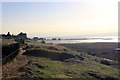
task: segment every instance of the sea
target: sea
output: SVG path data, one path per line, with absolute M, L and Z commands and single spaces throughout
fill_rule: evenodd
M 62 44 L 75 43 L 90 43 L 103 42 L 113 42 L 118 43 L 118 37 L 92 37 L 90 38 L 61 38 L 60 40 L 56 39 L 57 40 L 48 39 L 44 40 L 46 44 L 47 43 L 51 43 Z M 42 40 L 38 40 L 39 42 Z

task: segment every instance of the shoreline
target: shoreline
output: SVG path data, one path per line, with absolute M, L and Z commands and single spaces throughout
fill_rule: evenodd
M 73 44 L 86 43 L 118 43 L 118 41 L 96 41 L 92 40 L 94 41 L 91 41 L 87 40 L 89 41 L 85 40 L 43 40 L 47 43 L 51 43 L 62 44 Z M 41 40 L 38 40 L 39 43 Z
M 70 49 L 74 50 L 78 52 L 85 52 L 86 54 L 90 54 L 90 55 L 99 57 L 104 58 L 110 59 L 113 60 L 118 60 L 118 55 L 119 57 L 118 52 L 118 51 L 114 49 L 118 48 L 118 43 L 112 42 L 98 42 L 96 43 L 75 43 L 69 44 L 71 43 L 67 44 L 59 44 L 57 45 L 61 45 Z
M 55 43 L 58 44 L 80 44 L 85 43 L 86 44 L 99 43 L 111 43 L 118 44 L 118 42 L 83 42 L 79 43 Z

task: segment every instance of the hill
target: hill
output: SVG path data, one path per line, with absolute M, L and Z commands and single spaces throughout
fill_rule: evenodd
M 56 79 L 62 80 L 76 79 L 81 80 L 86 79 L 90 80 L 93 79 L 102 80 L 102 79 L 106 80 L 110 79 L 111 80 L 118 80 L 118 75 L 119 77 L 118 70 L 118 62 L 114 60 L 110 60 L 103 58 L 102 58 L 95 56 L 90 55 L 83 52 L 77 52 L 68 48 L 64 47 L 60 45 L 54 44 L 42 44 L 38 42 L 34 41 L 26 41 L 26 45 L 27 44 L 24 48 L 20 48 L 19 54 L 14 60 L 9 63 L 5 64 L 3 67 L 3 80 L 11 79 L 15 79 L 15 80 L 19 79 L 26 80 L 30 79 L 32 80 L 49 79 L 54 80 L 52 79 L 58 80 Z

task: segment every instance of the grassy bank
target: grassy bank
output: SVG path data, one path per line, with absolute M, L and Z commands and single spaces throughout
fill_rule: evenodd
M 42 44 L 38 42 L 34 41 L 27 41 L 27 46 L 23 49 L 24 51 L 20 56 L 16 58 L 16 61 L 10 63 L 3 67 L 3 79 L 15 78 L 17 79 L 21 78 L 25 80 L 30 79 L 38 79 L 36 80 L 43 79 L 47 79 L 60 78 L 65 80 L 71 78 L 78 78 L 79 80 L 86 79 L 95 79 L 100 80 L 104 78 L 106 80 L 110 78 L 111 79 L 118 80 L 118 69 L 115 65 L 117 64 L 117 62 L 113 60 L 110 61 L 103 58 L 101 58 L 87 54 L 83 52 L 77 52 L 68 48 L 64 47 L 60 45 L 54 44 Z M 13 70 L 13 68 L 15 67 L 17 69 Z M 100 63 L 103 61 L 105 63 Z M 116 64 L 112 64 L 116 62 Z M 13 66 L 11 65 L 14 65 L 14 67 Z M 11 73 L 14 72 L 16 73 Z M 7 69 L 6 67 L 7 65 Z M 21 63 L 23 64 L 20 64 Z M 110 64 L 107 64 L 108 63 Z M 9 72 L 6 72 L 7 71 Z
M 2 44 L 0 45 L 5 46 L 7 46 L 12 44 L 17 43 L 14 39 L 2 39 Z
M 2 63 L 3 65 L 9 62 L 14 59 L 17 55 L 19 50 L 19 44 L 17 42 L 16 43 L 14 39 L 2 39 Z

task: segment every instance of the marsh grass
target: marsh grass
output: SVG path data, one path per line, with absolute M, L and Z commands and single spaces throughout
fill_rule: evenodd
M 118 80 L 118 68 L 115 67 L 110 65 L 102 64 L 101 63 L 102 60 L 104 60 L 104 58 L 101 58 L 87 54 L 86 54 L 83 52 L 77 52 L 64 47 L 56 44 L 42 44 L 38 42 L 32 41 L 28 42 L 27 43 L 27 48 L 25 48 L 26 52 L 22 54 L 25 55 L 27 57 L 31 56 L 31 61 L 30 61 L 24 66 L 19 69 L 20 72 L 24 72 L 26 73 L 21 75 L 20 74 L 21 78 L 26 78 L 40 80 L 38 79 L 51 80 L 55 79 L 62 80 L 69 80 L 75 78 L 75 80 L 93 80 L 97 80 L 106 79 L 110 78 L 114 80 Z M 66 53 L 69 57 L 69 55 L 75 56 L 73 57 L 65 58 L 63 61 L 59 60 L 58 58 L 59 56 L 61 58 L 64 57 L 65 54 L 62 53 Z M 111 62 L 113 65 L 114 61 L 114 60 L 112 60 Z M 60 56 L 60 54 L 62 54 L 64 55 L 61 57 Z M 40 56 L 43 55 L 45 56 Z M 54 55 L 56 56 L 51 56 Z

